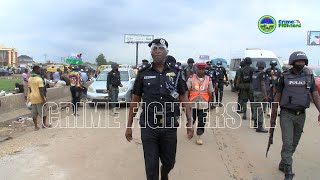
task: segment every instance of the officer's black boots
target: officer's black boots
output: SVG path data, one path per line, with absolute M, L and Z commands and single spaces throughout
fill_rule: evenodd
M 244 120 L 248 119 L 246 117 L 246 112 L 243 112 L 243 114 L 242 119 Z
M 280 171 L 286 174 L 286 170 L 285 166 L 280 163 L 278 169 Z M 294 178 L 295 175 L 291 170 L 291 174 Z
M 261 133 L 268 133 L 268 130 L 263 128 L 263 125 L 258 123 L 256 119 L 254 122 L 254 126 L 256 130 L 256 132 Z
M 268 133 L 268 130 L 267 130 L 262 127 L 260 127 L 256 129 L 256 132 L 263 133 Z
M 290 167 L 286 168 L 285 176 L 284 180 L 292 180 L 294 176 L 294 172 L 293 174 L 291 166 L 290 168 L 289 168 Z

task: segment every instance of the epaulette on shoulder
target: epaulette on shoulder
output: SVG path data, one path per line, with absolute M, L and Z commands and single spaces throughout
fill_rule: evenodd
M 152 67 L 152 65 L 150 64 L 146 64 L 148 65 L 143 65 L 139 66 L 138 71 L 141 72 Z

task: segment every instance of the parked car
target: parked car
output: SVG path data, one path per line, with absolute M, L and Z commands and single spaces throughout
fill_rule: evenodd
M 9 71 L 5 69 L 1 68 L 0 69 L 0 76 L 10 76 L 14 73 L 11 71 Z
M 317 87 L 318 92 L 320 95 L 320 66 L 306 66 L 306 67 L 309 71 L 311 73 L 314 75 L 315 83 Z
M 107 68 L 102 72 L 101 72 L 94 82 L 88 87 L 87 98 L 89 101 L 94 103 L 90 103 L 90 106 L 94 106 L 95 101 L 96 102 L 108 102 L 109 98 L 106 85 L 107 81 L 108 74 L 111 70 L 111 68 Z M 120 66 L 119 70 L 120 74 L 120 79 L 123 86 L 124 87 L 119 87 L 118 103 L 122 103 L 131 102 L 131 99 L 133 86 L 136 76 L 136 75 L 131 67 L 125 67 L 121 68 Z

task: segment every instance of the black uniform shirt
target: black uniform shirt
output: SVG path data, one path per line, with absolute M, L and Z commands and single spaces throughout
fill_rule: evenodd
M 176 103 L 173 108 L 173 102 L 177 102 L 177 99 L 172 96 L 172 92 L 176 92 L 180 95 L 184 95 L 187 89 L 186 88 L 185 82 L 182 78 L 181 71 L 177 65 L 176 66 L 165 64 L 163 72 L 159 72 L 155 67 L 154 68 L 153 63 L 140 70 L 134 84 L 133 90 L 133 94 L 142 97 L 144 103 L 143 106 L 143 111 L 140 117 L 140 124 L 145 125 L 147 119 L 150 126 L 155 126 L 159 123 L 159 119 L 165 119 L 166 125 L 171 125 L 171 117 L 177 117 L 179 114 L 179 105 L 180 104 Z
M 211 67 L 207 67 L 205 70 L 205 75 L 209 76 L 212 80 L 213 85 L 215 85 L 216 81 L 217 81 L 216 74 L 215 70 Z

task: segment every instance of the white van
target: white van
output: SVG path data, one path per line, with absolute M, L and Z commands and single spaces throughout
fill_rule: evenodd
M 278 63 L 277 68 L 281 69 L 281 63 L 276 55 L 271 51 L 267 50 L 263 50 L 255 48 L 256 49 L 251 49 L 247 48 L 246 50 L 236 53 L 231 56 L 229 71 L 229 80 L 231 87 L 232 91 L 235 91 L 234 86 L 234 80 L 236 73 L 240 66 L 240 60 L 241 62 L 244 58 L 249 57 L 252 59 L 252 63 L 251 66 L 255 68 L 256 68 L 256 63 L 259 61 L 265 61 L 266 65 L 266 69 L 270 67 L 270 63 L 272 60 L 276 60 Z

